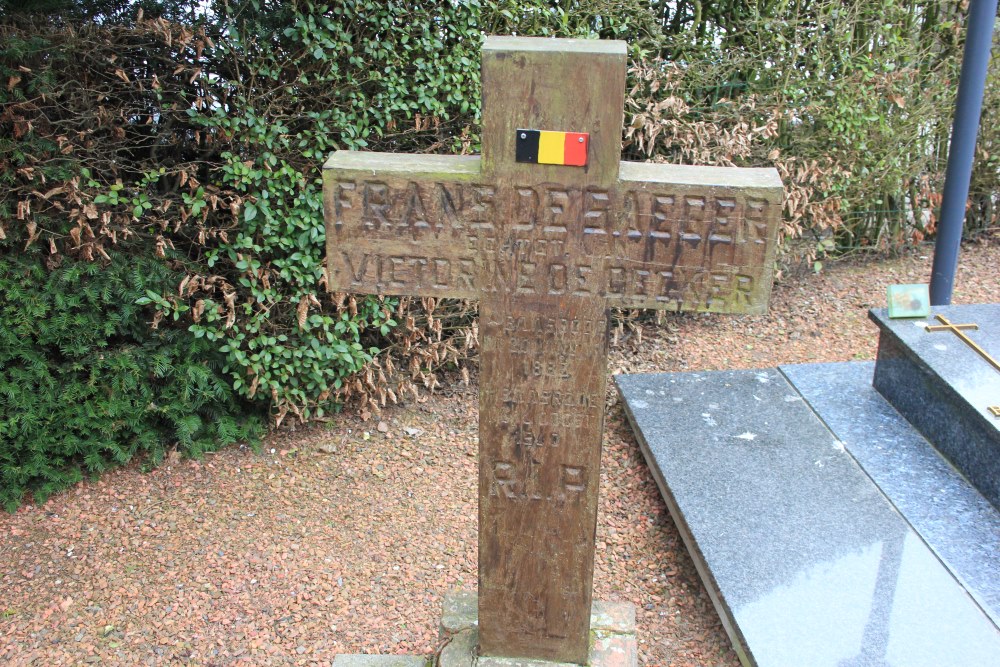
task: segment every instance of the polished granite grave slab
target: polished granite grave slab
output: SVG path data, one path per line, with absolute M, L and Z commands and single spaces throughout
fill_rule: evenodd
M 627 413 L 661 491 L 744 665 L 837 667 L 870 665 L 929 666 L 996 665 L 1000 654 L 1000 631 L 876 487 L 780 372 L 773 370 L 616 376 Z
M 1000 626 L 1000 513 L 871 386 L 875 362 L 848 362 L 840 363 L 788 365 L 779 368 L 907 521 L 938 556 L 996 624 Z
M 874 377 L 874 387 L 966 476 L 995 507 L 1000 508 L 1000 420 L 989 411 L 991 406 L 1000 407 L 1000 372 L 952 331 L 926 332 L 925 325 L 941 325 L 933 316 L 940 314 L 954 324 L 976 323 L 980 329 L 962 332 L 995 359 L 1000 359 L 1000 304 L 934 306 L 928 319 L 889 319 L 885 309 L 873 309 L 869 316 L 880 328 L 878 357 Z

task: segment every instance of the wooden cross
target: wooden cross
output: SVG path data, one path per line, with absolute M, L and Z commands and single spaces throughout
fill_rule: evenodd
M 969 324 L 953 324 L 942 315 L 939 314 L 934 317 L 943 325 L 927 325 L 923 328 L 928 332 L 951 331 L 983 358 L 996 370 L 1000 372 L 1000 363 L 995 359 L 984 349 L 964 333 L 964 330 L 978 330 L 978 325 L 973 323 Z
M 409 155 L 337 151 L 324 166 L 324 199 L 327 228 L 328 286 L 333 291 L 479 299 L 481 349 L 479 487 L 479 654 L 581 663 L 587 662 L 600 461 L 605 399 L 609 307 L 751 313 L 765 311 L 770 290 L 782 192 L 776 170 L 678 166 L 620 162 L 626 59 L 625 42 L 488 37 L 482 51 L 483 156 Z

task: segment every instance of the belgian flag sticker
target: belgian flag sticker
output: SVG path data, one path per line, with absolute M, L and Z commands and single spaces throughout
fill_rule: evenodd
M 589 133 L 565 132 L 524 129 L 517 129 L 516 134 L 516 162 L 574 166 L 586 166 L 589 138 Z

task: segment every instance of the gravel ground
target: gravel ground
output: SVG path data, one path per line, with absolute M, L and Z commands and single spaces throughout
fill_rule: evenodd
M 15 665 L 328 665 L 337 652 L 430 653 L 435 647 L 442 594 L 449 590 L 476 586 L 476 388 L 474 384 L 390 410 L 368 424 L 347 416 L 328 426 L 274 434 L 260 455 L 236 446 L 199 462 L 177 461 L 145 475 L 134 464 L 12 515 L 0 514 L 0 663 Z M 876 349 L 875 329 L 865 317 L 868 307 L 884 305 L 887 284 L 928 281 L 930 266 L 929 251 L 888 261 L 837 263 L 821 273 L 776 285 L 769 314 L 760 317 L 672 316 L 620 337 L 610 362 L 612 372 L 771 367 L 780 363 L 872 359 Z M 734 665 L 738 664 L 614 397 L 609 390 L 595 573 L 596 597 L 634 602 L 638 609 L 641 664 L 648 665 Z M 1000 242 L 965 247 L 953 302 L 1000 302 Z

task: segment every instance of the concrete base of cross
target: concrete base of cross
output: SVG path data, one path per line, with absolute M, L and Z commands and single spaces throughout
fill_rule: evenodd
M 431 661 L 419 656 L 342 654 L 335 657 L 332 667 L 425 667 L 429 665 L 443 667 L 580 667 L 576 664 L 507 657 L 477 656 L 478 634 L 478 603 L 476 592 L 456 591 L 445 596 L 440 632 L 442 649 Z M 635 608 L 631 603 L 595 601 L 592 606 L 591 621 L 591 646 L 587 667 L 637 667 L 637 643 L 635 625 Z
M 335 656 L 333 663 L 333 667 L 427 667 L 429 661 L 424 657 L 420 656 L 398 655 L 352 654 L 340 654 Z
M 445 597 L 441 628 L 441 637 L 443 644 L 437 663 L 440 667 L 579 667 L 570 663 L 564 663 L 507 657 L 477 656 L 478 630 L 477 595 L 472 592 L 459 591 L 449 594 Z M 637 643 L 635 625 L 635 607 L 629 603 L 595 601 L 592 606 L 590 655 L 587 663 L 588 667 L 635 667 L 637 663 Z

